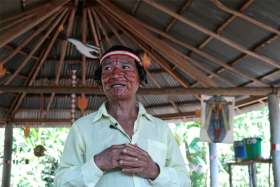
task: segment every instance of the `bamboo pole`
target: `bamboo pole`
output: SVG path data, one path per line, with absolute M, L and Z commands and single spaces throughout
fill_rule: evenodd
M 163 96 L 168 95 L 172 96 L 187 95 L 198 95 L 202 94 L 211 95 L 234 96 L 250 95 L 255 96 L 265 96 L 274 93 L 279 94 L 280 90 L 280 87 L 238 87 L 216 88 L 184 88 L 172 87 L 170 88 L 140 88 L 138 92 L 139 95 L 152 95 Z M 36 94 L 41 93 L 58 93 L 62 94 L 81 93 L 86 92 L 84 93 L 90 94 L 103 95 L 101 88 L 95 87 L 80 87 L 72 88 L 74 87 L 51 86 L 27 86 L 29 87 L 23 86 L 0 86 L 0 93 L 21 93 L 23 92 Z
M 143 1 L 157 9 L 158 9 L 173 17 L 174 17 L 179 20 L 183 23 L 190 26 L 199 31 L 205 34 L 209 35 L 218 40 L 230 46 L 235 49 L 239 50 L 239 51 L 255 58 L 270 65 L 275 67 L 280 68 L 280 64 L 276 62 L 270 58 L 256 53 L 252 51 L 247 49 L 239 44 L 215 33 L 197 24 L 190 20 L 189 19 L 177 14 L 165 7 L 161 5 L 154 1 L 148 0 L 143 0 Z
M 136 19 L 128 15 L 121 10 L 117 7 L 109 2 L 105 1 L 98 0 L 99 3 L 109 12 L 113 15 L 120 21 L 123 26 L 128 28 L 139 38 L 140 38 L 147 43 L 153 48 L 160 52 L 165 58 L 169 59 L 170 62 L 175 64 L 188 74 L 193 78 L 200 81 L 203 86 L 216 86 L 215 82 L 205 76 L 205 74 L 198 69 L 193 66 L 187 61 L 182 53 L 171 47 L 164 42 L 158 39 L 150 33 L 143 28 L 139 26 Z
M 16 26 L 9 29 L 4 32 L 6 33 L 1 34 L 0 37 L 0 47 L 2 47 L 17 37 L 31 29 L 48 18 L 61 9 L 62 5 L 63 6 L 71 0 L 63 0 L 61 1 L 52 1 L 45 4 L 39 9 L 38 10 L 39 13 L 37 15 L 34 19 L 30 19 L 27 21 L 21 23 Z

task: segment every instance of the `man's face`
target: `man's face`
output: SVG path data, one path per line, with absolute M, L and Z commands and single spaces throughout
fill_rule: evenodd
M 128 56 L 120 55 L 113 55 L 115 56 L 110 56 L 103 61 L 102 64 L 102 68 L 101 83 L 102 81 L 103 90 L 106 96 L 110 99 L 127 99 L 135 97 L 137 91 L 139 86 L 139 80 L 138 71 L 134 59 Z

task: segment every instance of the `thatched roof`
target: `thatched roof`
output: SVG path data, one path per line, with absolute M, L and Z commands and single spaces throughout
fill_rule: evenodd
M 230 95 L 232 87 L 243 87 L 266 88 L 267 92 L 260 94 L 256 92 L 240 92 L 236 98 L 236 109 L 239 110 L 266 102 L 266 95 L 270 93 L 269 88 L 278 86 L 280 82 L 280 52 L 280 33 L 278 29 L 280 25 L 280 2 L 276 0 L 250 0 L 246 1 L 238 0 L 174 0 L 170 1 L 130 0 L 97 1 L 83 0 L 63 0 L 51 1 L 31 0 L 27 1 L 11 0 L 0 4 L 0 62 L 7 71 L 0 79 L 0 122 L 13 121 L 23 125 L 34 123 L 42 126 L 42 122 L 51 122 L 50 125 L 70 124 L 71 98 L 71 92 L 82 92 L 78 88 L 71 90 L 66 88 L 71 86 L 71 70 L 76 69 L 78 77 L 78 85 L 81 85 L 89 100 L 88 112 L 96 110 L 105 99 L 101 92 L 97 89 L 93 77 L 97 61 L 81 56 L 74 47 L 59 37 L 62 32 L 71 37 L 77 38 L 84 42 L 99 46 L 103 51 L 115 44 L 122 44 L 137 49 L 141 49 L 148 53 L 152 59 L 152 64 L 148 70 L 148 83 L 139 94 L 138 98 L 151 114 L 159 116 L 165 119 L 195 117 L 200 107 L 199 94 L 205 91 L 189 92 L 194 94 L 178 94 L 181 88 L 224 88 Z M 41 86 L 41 90 L 28 90 L 29 86 Z M 80 116 L 77 108 L 76 118 Z

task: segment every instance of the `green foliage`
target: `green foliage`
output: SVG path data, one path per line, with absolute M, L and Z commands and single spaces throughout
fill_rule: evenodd
M 49 187 L 53 186 L 54 172 L 58 165 L 59 158 L 63 149 L 65 140 L 69 130 L 64 128 L 31 128 L 29 138 L 24 137 L 23 129 L 14 129 L 13 150 L 12 181 L 14 186 L 23 187 L 41 187 L 45 186 Z M 191 178 L 193 186 L 198 187 L 202 187 L 209 186 L 208 171 L 209 166 L 208 155 L 208 144 L 199 141 L 200 124 L 198 120 L 193 122 L 181 123 L 171 125 L 178 145 L 183 145 L 187 160 L 190 166 Z M 270 136 L 268 116 L 268 108 L 262 108 L 262 109 L 236 116 L 234 120 L 234 140 L 240 140 L 244 138 L 257 136 L 262 138 L 263 157 L 268 158 L 270 151 L 270 144 L 269 142 Z M 217 144 L 218 153 L 219 175 L 219 186 L 229 186 L 228 168 L 227 163 L 234 160 L 233 146 L 230 144 Z M 232 171 L 233 175 L 233 182 L 234 186 L 242 187 L 248 186 L 248 171 L 247 167 L 234 166 Z M 257 164 L 257 180 L 258 186 L 268 186 L 268 173 L 269 169 L 267 164 Z M 39 158 L 34 155 L 33 150 L 36 145 L 42 145 L 47 149 L 45 156 Z M 4 143 L 4 129 L 0 129 L 0 143 Z M 3 156 L 3 146 L 0 146 L 0 156 Z
M 207 180 L 209 164 L 208 157 L 208 144 L 206 143 L 200 142 L 199 138 L 200 122 L 195 120 L 194 122 L 180 123 L 177 124 L 173 127 L 176 139 L 182 138 L 178 141 L 180 144 L 184 143 L 186 148 L 186 152 L 191 171 L 191 178 L 193 186 L 198 187 L 203 187 L 207 186 Z M 250 137 L 261 137 L 263 141 L 262 140 L 263 157 L 268 159 L 270 151 L 270 145 L 269 141 L 270 137 L 269 127 L 268 112 L 267 106 L 259 110 L 246 113 L 239 115 L 234 118 L 234 139 L 239 140 Z M 234 152 L 232 144 L 217 144 L 219 173 L 219 186 L 229 186 L 229 172 L 227 163 L 234 160 Z M 242 187 L 248 186 L 249 182 L 248 177 L 248 168 L 246 167 L 235 166 L 232 170 L 234 186 Z M 268 173 L 269 169 L 267 164 L 257 164 L 257 182 L 259 186 L 268 186 Z
M 58 166 L 59 158 L 63 150 L 64 142 L 68 133 L 69 129 L 61 128 L 31 128 L 29 136 L 26 138 L 24 135 L 23 129 L 14 129 L 13 152 L 12 180 L 12 183 L 18 186 L 31 187 L 37 186 L 42 187 L 44 186 L 49 187 L 53 186 L 55 171 Z M 34 148 L 38 145 L 42 145 L 46 150 L 44 156 L 40 157 L 36 157 L 34 154 Z

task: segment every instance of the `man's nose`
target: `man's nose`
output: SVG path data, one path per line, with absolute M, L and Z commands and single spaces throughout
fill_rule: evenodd
M 118 76 L 122 74 L 122 72 L 121 68 L 120 68 L 116 66 L 113 68 L 112 75 L 113 76 Z

